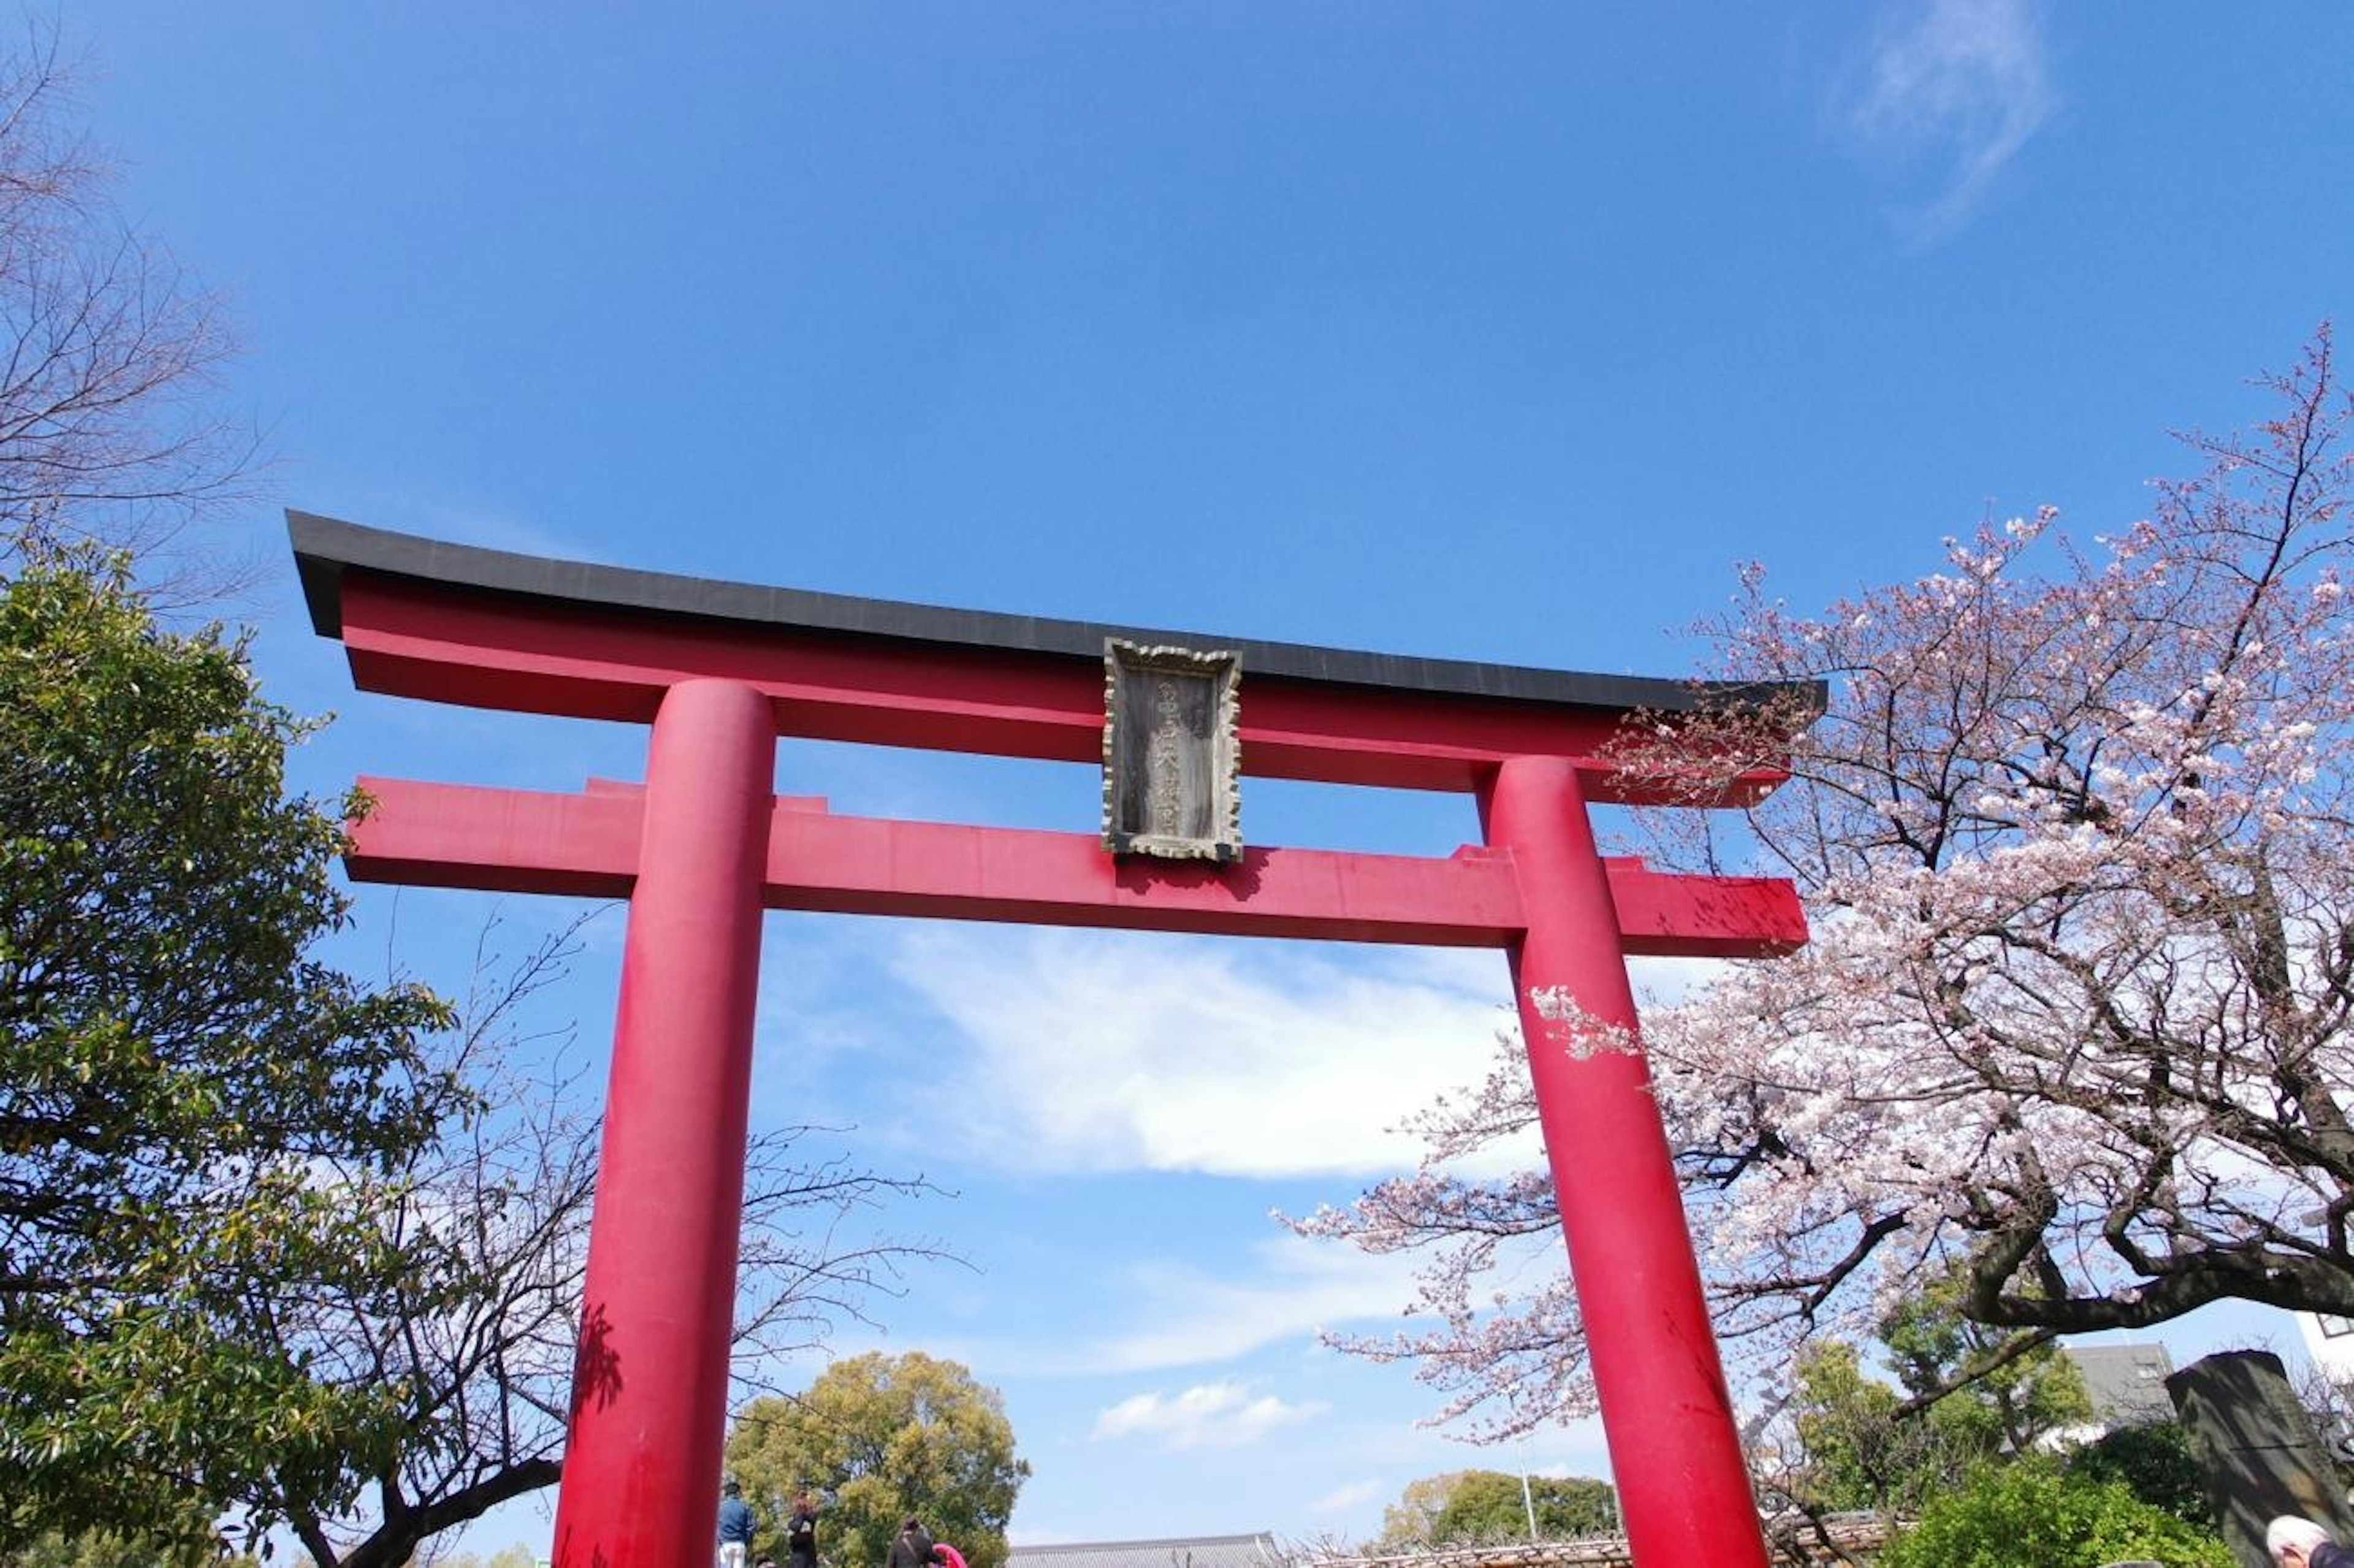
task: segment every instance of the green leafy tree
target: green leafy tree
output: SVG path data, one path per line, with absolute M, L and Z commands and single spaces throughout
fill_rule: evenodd
M 1415 1479 L 1405 1486 L 1397 1501 L 1384 1508 L 1382 1531 L 1367 1549 L 1375 1553 L 1390 1553 L 1426 1548 L 1434 1541 L 1433 1525 L 1439 1512 L 1445 1508 L 1450 1491 L 1465 1472 L 1454 1471 Z
M 2048 1457 L 2035 1456 L 1978 1471 L 1966 1486 L 1929 1499 L 1915 1526 L 1892 1543 L 1880 1558 L 1882 1568 L 2093 1568 L 2120 1561 L 2146 1560 L 2170 1568 L 2233 1568 L 2233 1558 L 2221 1539 L 2138 1499 L 2123 1483 L 2071 1476 Z
M 394 1286 L 430 1291 L 447 1261 L 428 1235 L 391 1235 L 374 1224 L 404 1163 L 469 1103 L 461 1084 L 425 1063 L 419 1038 L 448 1016 L 440 1002 L 414 986 L 371 991 L 310 955 L 346 913 L 331 874 L 352 800 L 330 805 L 284 793 L 284 755 L 310 727 L 256 694 L 242 643 L 214 629 L 179 635 L 158 627 L 122 563 L 34 544 L 0 587 L 0 1551 L 60 1530 L 102 1527 L 133 1539 L 209 1540 L 213 1510 L 265 1473 L 306 1498 L 348 1497 L 355 1474 L 385 1461 L 400 1441 L 398 1388 L 313 1379 L 301 1348 L 253 1336 L 245 1308 L 254 1292 L 383 1299 Z
M 1991 1332 L 1962 1317 L 1958 1284 L 1949 1281 L 1919 1295 L 1882 1318 L 1879 1334 L 1899 1383 L 1893 1385 L 1866 1371 L 1859 1349 L 1842 1341 L 1822 1340 L 1802 1351 L 1795 1369 L 1791 1426 L 1801 1458 L 1784 1487 L 1803 1510 L 1913 1511 L 1934 1494 L 1956 1485 L 1973 1464 L 2002 1455 L 2024 1453 L 2052 1431 L 2090 1420 L 2091 1404 L 2080 1373 L 2051 1342 L 2027 1346 Z
M 1433 1521 L 1433 1544 L 1488 1542 L 1527 1537 L 1530 1511 L 1534 1510 L 1536 1535 L 1544 1540 L 1564 1540 L 1608 1535 L 1617 1530 L 1617 1517 L 1613 1489 L 1606 1482 L 1588 1478 L 1525 1477 L 1488 1470 L 1465 1472 Z
M 1527 1477 L 1525 1496 L 1522 1475 L 1488 1470 L 1460 1470 L 1418 1479 L 1407 1485 L 1397 1502 L 1384 1509 L 1384 1530 L 1372 1549 L 1387 1553 L 1468 1544 L 1485 1544 L 1529 1539 L 1529 1515 L 1533 1509 L 1538 1537 L 1553 1542 L 1610 1535 L 1618 1529 L 1615 1493 L 1610 1484 L 1590 1478 Z
M 2212 1529 L 2216 1523 L 2203 1473 L 2191 1452 L 2187 1433 L 2179 1421 L 2163 1420 L 2111 1431 L 2067 1456 L 2064 1462 L 2071 1474 L 2094 1479 L 2122 1481 L 2139 1499 L 2201 1529 Z
M 1019 1457 L 1002 1397 L 959 1363 L 913 1352 L 896 1358 L 872 1353 L 832 1363 L 800 1397 L 758 1399 L 745 1410 L 727 1439 L 726 1462 L 761 1520 L 759 1545 L 782 1556 L 781 1531 L 794 1496 L 804 1489 L 823 1500 L 821 1538 L 826 1557 L 842 1565 L 879 1564 L 903 1518 L 915 1514 L 941 1541 L 955 1545 L 973 1568 L 1002 1568 L 1007 1557 L 1006 1527 L 1030 1465 Z
M 2080 1372 L 2051 1340 L 2031 1343 L 1971 1320 L 1964 1312 L 1966 1281 L 1957 1272 L 1932 1283 L 1881 1319 L 1879 1334 L 1896 1375 L 1914 1402 L 1940 1401 L 1956 1432 L 1974 1430 L 1987 1451 L 2025 1452 L 2045 1435 L 2091 1420 L 2093 1405 Z
M 1866 1510 L 1894 1512 L 1915 1510 L 1925 1498 L 1953 1484 L 1972 1464 L 1990 1453 L 1985 1421 L 1951 1402 L 1923 1410 L 1910 1407 L 1902 1392 L 1865 1370 L 1858 1348 L 1840 1341 L 1822 1341 L 1803 1351 L 1795 1373 L 1791 1424 L 1798 1461 L 1778 1483 L 1800 1507 L 1816 1511 Z

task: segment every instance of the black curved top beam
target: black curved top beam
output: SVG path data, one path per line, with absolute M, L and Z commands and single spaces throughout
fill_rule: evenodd
M 313 628 L 323 636 L 341 637 L 341 583 L 346 571 L 364 571 L 467 591 L 511 594 L 547 603 L 843 636 L 1059 656 L 1100 664 L 1107 638 L 1237 652 L 1249 675 L 1588 709 L 1681 712 L 1792 701 L 1819 713 L 1826 701 L 1821 683 L 1751 683 L 1613 675 L 1324 648 L 1318 646 L 963 609 L 718 580 L 521 555 L 387 531 L 289 509 L 289 532 Z

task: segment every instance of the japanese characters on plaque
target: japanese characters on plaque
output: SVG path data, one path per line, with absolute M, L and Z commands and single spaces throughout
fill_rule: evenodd
M 1106 640 L 1106 721 L 1104 734 L 1103 842 L 1115 854 L 1231 862 L 1240 858 L 1238 711 L 1240 668 L 1238 653 L 1142 645 L 1114 638 Z

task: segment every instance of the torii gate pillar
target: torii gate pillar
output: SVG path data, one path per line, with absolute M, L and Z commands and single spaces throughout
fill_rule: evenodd
M 1575 763 L 1556 758 L 1507 759 L 1481 800 L 1489 845 L 1511 850 L 1521 886 L 1527 934 L 1508 950 L 1543 1137 L 1632 1554 L 1637 1563 L 1735 1563 L 1755 1560 L 1759 1539 L 1752 1493 L 1684 1218 L 1675 1170 L 1642 1054 L 1633 1044 L 1638 1017 L 1617 932 L 1618 917 Z M 1595 1026 L 1626 1032 L 1621 1041 L 1595 1041 L 1551 1004 L 1564 1000 Z
M 557 1560 L 575 1564 L 686 1564 L 711 1560 L 714 1486 L 722 1459 L 743 1192 L 761 915 L 774 777 L 775 722 L 769 702 L 753 687 L 727 680 L 688 680 L 668 690 L 652 728 L 639 872 L 631 901 L 572 1395 L 570 1430 L 556 1523 Z

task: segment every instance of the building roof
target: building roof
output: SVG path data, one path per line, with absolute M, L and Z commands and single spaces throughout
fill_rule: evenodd
M 2138 1344 L 2062 1347 L 2065 1354 L 2080 1372 L 2090 1395 L 2095 1424 L 2109 1429 L 2173 1418 L 2175 1412 L 2164 1381 L 2174 1370 L 2169 1352 L 2162 1344 Z
M 1039 1545 L 1013 1544 L 1007 1568 L 1270 1568 L 1283 1558 L 1271 1532 L 1104 1542 Z

